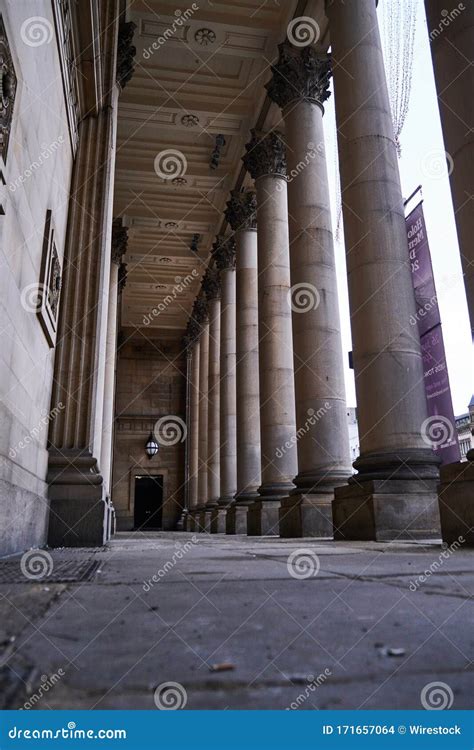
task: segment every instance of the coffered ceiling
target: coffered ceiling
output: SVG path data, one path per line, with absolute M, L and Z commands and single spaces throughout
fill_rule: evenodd
M 203 0 L 176 7 L 176 0 L 130 0 L 126 19 L 136 23 L 134 42 L 137 50 L 134 76 L 120 95 L 114 215 L 121 216 L 129 231 L 128 251 L 124 261 L 128 264 L 128 279 L 122 298 L 122 326 L 133 329 L 145 326 L 178 336 L 183 333 L 215 236 L 223 227 L 223 212 L 230 191 L 245 178 L 241 158 L 252 127 L 269 128 L 279 123 L 278 108 L 269 104 L 264 87 L 270 76 L 270 63 L 275 60 L 278 43 L 285 38 L 288 24 L 293 18 L 305 15 L 316 20 L 320 31 L 319 44 L 325 47 L 326 25 L 322 0 Z M 213 155 L 218 158 L 215 168 L 210 167 Z

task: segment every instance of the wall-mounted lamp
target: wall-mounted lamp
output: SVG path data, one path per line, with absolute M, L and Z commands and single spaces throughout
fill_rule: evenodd
M 159 446 L 152 431 L 151 431 L 145 446 L 145 451 L 149 459 L 153 458 L 157 454 L 159 450 Z

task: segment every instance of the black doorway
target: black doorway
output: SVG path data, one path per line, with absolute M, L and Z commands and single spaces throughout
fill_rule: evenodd
M 163 485 L 163 475 L 154 475 L 152 476 L 135 476 L 135 483 L 134 525 L 136 529 L 162 529 L 162 523 Z

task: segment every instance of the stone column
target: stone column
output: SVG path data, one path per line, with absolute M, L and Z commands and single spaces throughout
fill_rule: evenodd
M 190 401 L 189 418 L 189 429 L 188 436 L 189 442 L 188 503 L 188 521 L 186 527 L 187 532 L 197 530 L 196 515 L 196 509 L 198 505 L 199 448 L 199 398 L 200 388 L 199 384 L 200 366 L 200 353 L 199 326 L 196 321 L 191 318 L 188 324 L 187 334 L 189 338 L 192 354 L 190 372 L 189 397 Z
M 472 2 L 460 3 L 448 12 L 446 3 L 441 0 L 425 0 L 428 29 L 444 142 L 449 161 L 451 190 L 469 311 L 472 335 L 474 340 L 474 248 L 472 240 L 474 233 L 474 172 L 472 166 L 474 162 L 474 68 L 472 61 L 474 46 L 474 6 Z
M 258 345 L 258 280 L 257 263 L 256 196 L 254 191 L 241 192 L 233 190 L 227 205 L 226 217 L 235 235 L 236 247 L 236 355 L 237 453 L 237 491 L 235 497 L 235 503 L 230 506 L 227 516 L 228 533 L 247 534 L 248 528 L 247 522 L 248 508 L 253 505 L 258 496 L 258 489 L 261 483 L 260 414 Z
M 423 440 L 422 433 L 427 415 L 421 352 L 417 329 L 409 323 L 416 310 L 408 253 L 403 203 L 377 17 L 375 0 L 361 0 L 357 4 L 336 0 L 327 0 L 327 10 L 330 26 L 344 222 L 361 455 L 354 464 L 359 473 L 346 487 L 336 488 L 334 507 L 335 536 L 339 539 L 409 539 L 439 536 L 439 518 L 436 493 L 439 460 Z
M 122 256 L 126 252 L 128 229 L 122 226 L 121 219 L 115 219 L 112 226 L 112 247 L 109 289 L 109 301 L 107 323 L 106 352 L 104 393 L 103 427 L 102 436 L 101 461 L 102 473 L 108 496 L 112 499 L 112 488 L 111 483 L 112 475 L 114 424 L 115 389 L 116 367 L 117 334 L 119 268 L 122 261 Z
M 293 347 L 291 323 L 291 310 L 288 300 L 290 285 L 288 220 L 285 149 L 281 134 L 274 132 L 264 135 L 252 131 L 252 139 L 246 146 L 247 153 L 243 160 L 245 166 L 255 181 L 257 196 L 258 241 L 259 352 L 262 483 L 259 489 L 259 498 L 248 511 L 248 533 L 254 535 L 275 535 L 279 533 L 279 515 L 280 503 L 294 487 L 292 480 L 297 473 Z
M 191 390 L 192 368 L 192 342 L 187 334 L 183 338 L 183 343 L 186 353 L 185 393 L 185 414 L 186 434 L 185 445 L 184 468 L 184 501 L 181 515 L 177 522 L 176 527 L 177 530 L 187 531 L 189 523 L 189 499 L 190 477 L 190 456 L 191 434 L 191 421 L 190 417 L 191 411 Z
M 220 477 L 221 484 L 220 495 L 217 509 L 214 510 L 212 521 L 212 532 L 222 533 L 227 530 L 226 524 L 227 510 L 233 501 L 236 490 L 236 340 L 235 322 L 236 318 L 235 301 L 235 243 L 232 237 L 227 239 L 219 237 L 213 246 L 213 256 L 221 277 L 221 331 L 220 354 Z
M 197 505 L 195 509 L 195 530 L 201 532 L 205 530 L 205 510 L 208 497 L 208 388 L 209 362 L 209 312 L 208 303 L 202 291 L 194 303 L 193 317 L 200 325 L 199 347 L 200 351 L 199 362 L 199 396 L 198 419 L 199 423 L 198 438 L 198 472 L 197 495 Z
M 474 233 L 474 109 L 473 103 L 474 81 L 474 67 L 472 63 L 474 44 L 474 6 L 472 2 L 460 3 L 448 12 L 446 4 L 436 0 L 425 0 L 425 4 L 433 65 L 442 127 L 450 174 L 450 183 L 473 341 L 474 346 L 474 249 L 472 240 Z M 442 534 L 444 540 L 450 544 L 461 536 L 470 544 L 474 544 L 474 450 L 468 453 L 471 464 L 462 463 L 442 466 L 439 500 Z M 472 358 L 467 357 L 466 367 L 472 366 Z
M 208 268 L 203 280 L 203 290 L 209 303 L 209 366 L 208 389 L 208 490 L 204 524 L 206 532 L 211 532 L 211 517 L 217 509 L 220 496 L 220 347 L 221 325 L 220 278 L 218 270 L 214 268 Z
M 348 430 L 337 285 L 323 129 L 323 103 L 329 96 L 330 65 L 327 58 L 320 59 L 312 46 L 296 47 L 287 41 L 279 46 L 279 59 L 277 65 L 272 67 L 273 77 L 267 87 L 270 98 L 282 108 L 287 146 L 289 235 L 290 239 L 291 296 L 287 299 L 292 311 L 294 354 L 298 467 L 298 474 L 294 481 L 296 488 L 286 500 L 282 501 L 280 535 L 288 537 L 308 536 L 333 537 L 332 505 L 335 487 L 345 483 L 351 474 Z
M 50 446 L 48 476 L 50 503 L 50 518 L 48 542 L 52 546 L 95 546 L 103 544 L 110 534 L 111 514 L 104 477 L 102 441 L 106 363 L 108 298 L 110 279 L 112 214 L 117 116 L 119 88 L 131 77 L 131 56 L 135 51 L 131 46 L 134 24 L 123 24 L 124 34 L 119 35 L 119 14 L 117 0 L 104 0 L 99 10 L 101 56 L 99 64 L 102 87 L 96 91 L 100 98 L 95 109 L 84 116 L 79 125 L 79 142 L 74 166 L 65 250 L 63 284 L 55 359 L 54 381 L 51 408 L 56 417 L 50 424 L 49 442 Z

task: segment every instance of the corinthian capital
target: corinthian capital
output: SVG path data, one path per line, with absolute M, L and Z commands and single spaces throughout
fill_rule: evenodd
M 208 301 L 214 300 L 220 297 L 221 290 L 220 275 L 218 269 L 209 267 L 206 271 L 202 281 L 202 289 Z
M 256 194 L 252 191 L 246 191 L 232 190 L 230 199 L 227 203 L 227 208 L 225 212 L 225 216 L 233 231 L 244 229 L 256 229 L 257 225 L 256 202 Z
M 196 299 L 193 306 L 191 317 L 192 321 L 198 324 L 200 328 L 208 321 L 209 315 L 209 309 L 208 302 L 204 294 L 201 292 Z
M 295 47 L 287 40 L 278 46 L 279 52 L 278 62 L 272 68 L 273 77 L 266 85 L 269 97 L 282 108 L 294 101 L 302 100 L 313 101 L 322 104 L 330 97 L 329 86 L 331 71 L 330 57 L 318 55 L 313 46 Z
M 275 175 L 286 177 L 286 158 L 285 145 L 283 139 L 282 134 L 277 131 L 272 131 L 267 134 L 260 133 L 253 129 L 251 132 L 252 137 L 250 142 L 245 147 L 247 152 L 242 160 L 245 167 L 253 179 L 268 175 Z
M 229 237 L 225 238 L 219 235 L 213 245 L 212 254 L 215 260 L 216 266 L 219 271 L 229 270 L 235 268 L 236 262 L 236 249 L 234 237 Z

